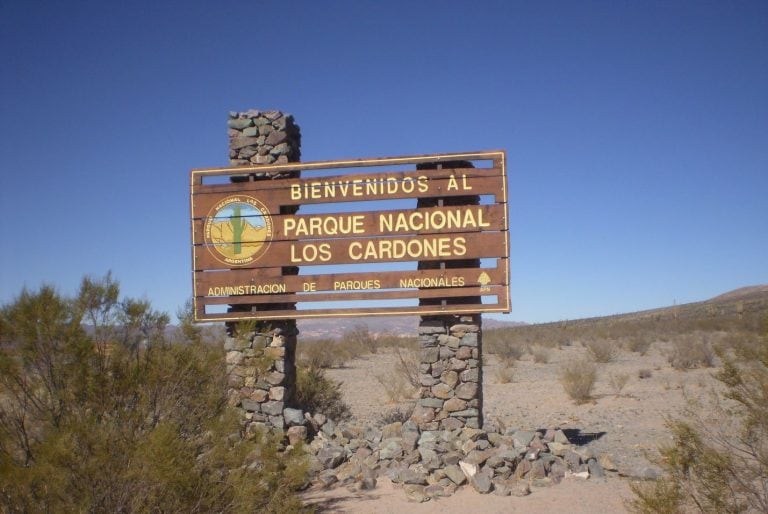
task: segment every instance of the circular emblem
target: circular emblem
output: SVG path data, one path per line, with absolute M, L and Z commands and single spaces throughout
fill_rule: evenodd
M 245 266 L 259 259 L 268 249 L 273 233 L 272 221 L 267 208 L 255 198 L 243 195 L 234 195 L 223 199 L 214 206 L 209 213 L 204 226 L 204 238 L 210 252 L 218 261 L 231 266 Z

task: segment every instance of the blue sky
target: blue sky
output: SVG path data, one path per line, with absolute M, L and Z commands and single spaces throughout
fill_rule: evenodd
M 227 111 L 277 108 L 293 114 L 302 131 L 302 158 L 306 161 L 499 149 L 508 151 L 513 314 L 502 318 L 532 322 L 611 314 L 705 299 L 734 288 L 768 282 L 768 2 L 638 1 L 571 2 L 457 1 L 389 1 L 127 2 L 4 0 L 0 10 L 0 303 L 11 301 L 23 288 L 52 282 L 64 293 L 74 292 L 83 274 L 101 275 L 111 269 L 126 295 L 149 298 L 157 308 L 173 313 L 191 293 L 188 186 L 190 168 L 227 166 Z

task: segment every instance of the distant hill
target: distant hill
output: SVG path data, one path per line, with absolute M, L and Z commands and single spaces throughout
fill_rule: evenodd
M 386 333 L 399 336 L 415 336 L 419 321 L 419 316 L 378 316 L 376 317 L 359 317 L 324 319 L 302 319 L 297 322 L 302 338 L 318 339 L 325 338 L 335 338 L 341 336 L 347 331 L 359 325 L 366 325 L 369 331 L 375 334 Z M 516 322 L 506 322 L 488 318 L 483 318 L 483 325 L 485 329 L 513 327 L 523 324 Z
M 704 301 L 676 305 L 622 314 L 539 324 L 530 324 L 515 322 L 506 322 L 488 318 L 483 318 L 484 330 L 507 329 L 534 330 L 538 327 L 559 326 L 566 324 L 570 327 L 608 325 L 614 325 L 618 323 L 675 323 L 698 324 L 705 328 L 708 324 L 713 326 L 725 320 L 757 326 L 765 320 L 768 315 L 768 285 L 754 285 L 733 290 Z M 298 324 L 302 338 L 314 339 L 339 337 L 349 330 L 360 325 L 366 325 L 372 334 L 387 333 L 395 335 L 410 336 L 416 334 L 419 316 L 385 316 L 383 317 L 360 317 L 311 320 L 299 320 Z

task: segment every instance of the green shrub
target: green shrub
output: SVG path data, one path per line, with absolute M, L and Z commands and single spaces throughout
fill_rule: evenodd
M 294 492 L 306 482 L 307 465 L 301 452 L 278 452 L 277 441 L 265 436 L 248 440 L 241 436 L 240 414 L 226 406 L 223 347 L 203 344 L 194 337 L 177 345 L 164 339 L 168 316 L 153 310 L 147 301 L 118 300 L 119 287 L 108 274 L 103 280 L 84 278 L 77 298 L 64 298 L 48 285 L 35 292 L 23 291 L 13 302 L 0 308 L 0 512 L 298 512 L 302 507 Z
M 342 384 L 326 377 L 322 369 L 310 366 L 297 366 L 296 389 L 294 397 L 295 404 L 307 413 L 321 413 L 336 421 L 348 419 L 351 415 L 349 407 L 343 400 L 341 388 Z

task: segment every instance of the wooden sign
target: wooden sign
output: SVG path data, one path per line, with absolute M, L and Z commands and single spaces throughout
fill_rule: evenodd
M 194 302 L 197 321 L 225 321 L 241 319 L 274 319 L 340 316 L 509 312 L 509 252 L 505 155 L 503 151 L 484 152 L 191 170 L 191 220 Z M 303 178 L 264 178 L 299 170 Z

